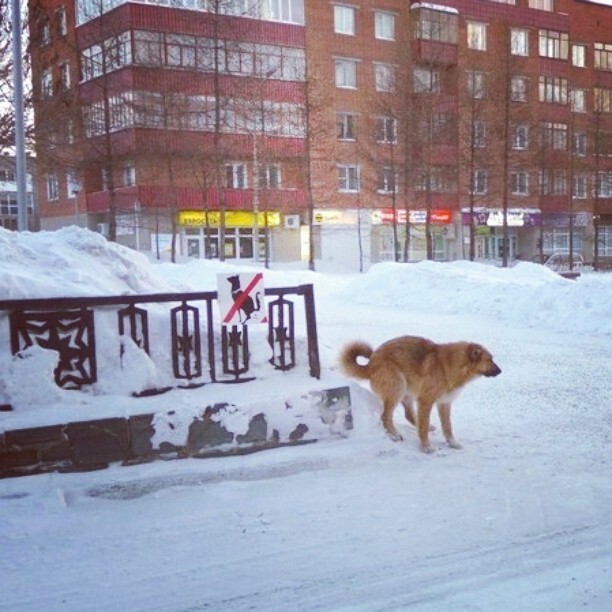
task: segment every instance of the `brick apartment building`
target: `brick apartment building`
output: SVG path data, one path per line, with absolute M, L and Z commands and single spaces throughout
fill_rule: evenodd
M 115 235 L 120 242 L 145 250 L 164 248 L 175 235 L 177 251 L 187 256 L 289 261 L 307 257 L 311 246 L 317 259 L 363 270 L 372 262 L 395 259 L 473 259 L 498 262 L 539 259 L 571 249 L 587 262 L 612 260 L 612 8 L 583 0 L 441 0 L 435 4 L 393 0 L 162 0 L 133 2 L 120 0 L 30 0 L 30 13 L 38 163 L 38 188 L 42 228 L 53 228 L 74 222 Z

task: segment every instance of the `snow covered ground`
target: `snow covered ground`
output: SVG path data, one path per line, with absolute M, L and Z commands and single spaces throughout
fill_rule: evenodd
M 472 383 L 454 405 L 454 426 L 464 450 L 447 449 L 437 431 L 432 437 L 437 450 L 431 457 L 419 451 L 414 431 L 397 416 L 405 441 L 396 444 L 386 437 L 378 421 L 379 406 L 366 387 L 351 383 L 354 428 L 348 437 L 239 457 L 163 462 L 77 474 L 52 474 L 0 481 L 0 610 L 238 611 L 243 610 L 432 611 L 610 611 L 612 602 L 612 275 L 585 274 L 575 282 L 528 263 L 504 270 L 465 262 L 425 264 L 381 264 L 362 276 L 307 272 L 297 265 L 264 272 L 267 287 L 314 283 L 324 386 L 346 384 L 335 363 L 342 343 L 359 338 L 376 345 L 398 334 L 421 334 L 437 341 L 474 340 L 489 347 L 503 371 L 501 376 Z M 54 233 L 18 234 L 0 230 L 0 299 L 10 298 L 216 289 L 216 273 L 234 269 L 231 265 L 199 261 L 157 264 L 86 231 L 71 228 Z M 36 385 L 26 384 L 19 368 L 1 352 L 0 400 L 14 404 L 14 412 L 0 414 L 0 429 L 50 423 L 54 416 L 82 418 L 82 410 L 103 403 L 119 414 L 130 412 L 129 381 L 82 395 L 82 402 L 75 406 L 75 392 L 62 392 L 43 379 Z M 231 388 L 234 399 L 292 390 L 312 384 L 304 372 Z M 140 412 L 156 399 L 139 399 Z M 210 387 L 189 393 L 210 393 Z M 46 410 L 36 406 L 47 398 Z

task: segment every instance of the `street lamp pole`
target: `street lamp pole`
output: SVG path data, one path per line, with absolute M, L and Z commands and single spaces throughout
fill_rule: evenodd
M 25 140 L 24 115 L 23 86 L 22 53 L 20 0 L 12 0 L 11 4 L 12 16 L 12 33 L 14 96 L 15 138 L 15 146 L 18 216 L 18 231 L 24 231 L 28 230 L 27 214 L 26 169 Z

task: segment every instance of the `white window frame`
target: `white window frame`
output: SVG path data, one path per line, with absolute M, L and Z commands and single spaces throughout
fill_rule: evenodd
M 68 31 L 67 16 L 66 8 L 62 4 L 56 11 L 57 20 L 58 28 L 59 35 L 63 37 L 67 35 Z
M 487 51 L 487 24 L 480 22 L 467 21 L 467 45 L 470 50 Z
M 529 30 L 522 28 L 511 28 L 511 54 L 515 56 L 521 56 L 525 57 L 529 56 Z
M 246 162 L 231 162 L 226 164 L 226 187 L 230 189 L 248 189 L 248 168 Z
M 524 171 L 518 171 L 516 172 L 512 172 L 510 176 L 511 190 L 512 195 L 521 196 L 529 196 L 529 173 Z
M 59 183 L 57 175 L 53 171 L 47 174 L 46 186 L 47 190 L 47 201 L 55 201 L 59 200 Z
M 374 62 L 375 88 L 377 92 L 395 92 L 395 66 L 388 63 Z
M 377 193 L 384 195 L 389 194 L 398 193 L 398 173 L 396 169 L 390 166 L 382 166 L 379 170 Z
M 131 187 L 136 185 L 136 169 L 133 164 L 129 164 L 123 167 L 123 185 L 126 187 Z
M 586 199 L 588 191 L 588 175 L 584 174 L 578 174 L 573 176 L 573 182 L 572 195 L 574 199 Z
M 473 171 L 472 182 L 472 188 L 471 193 L 474 195 L 486 195 L 488 192 L 488 171 L 485 169 L 476 169 Z
M 353 36 L 356 34 L 356 9 L 354 6 L 339 4 L 333 4 L 334 14 L 334 32 L 338 34 Z
M 568 59 L 569 51 L 569 33 L 552 30 L 539 29 L 538 38 L 538 48 L 539 56 L 548 58 L 566 60 Z
M 78 193 L 80 190 L 80 184 L 76 175 L 75 171 L 68 171 L 66 174 L 66 193 L 68 199 L 72 199 L 76 198 Z
M 487 127 L 486 123 L 482 120 L 474 120 L 472 123 L 472 144 L 473 148 L 485 148 L 487 145 Z
M 529 126 L 524 124 L 519 124 L 514 126 L 514 129 L 512 143 L 512 150 L 527 150 L 529 146 Z
M 59 66 L 60 83 L 62 90 L 67 91 L 71 88 L 71 80 L 70 63 L 67 61 L 63 61 Z
M 577 156 L 582 157 L 586 156 L 587 152 L 587 136 L 586 132 L 574 132 L 573 137 L 573 154 Z
M 41 97 L 45 98 L 49 98 L 53 96 L 54 92 L 52 70 L 49 68 L 44 70 L 41 76 Z
M 396 15 L 393 13 L 385 11 L 381 11 L 375 10 L 375 39 L 382 40 L 395 41 L 395 25 Z
M 397 118 L 386 116 L 378 116 L 376 119 L 376 142 L 380 144 L 397 144 Z
M 570 104 L 572 112 L 581 113 L 585 113 L 587 109 L 586 106 L 586 98 L 587 94 L 586 90 L 582 89 L 574 89 L 570 91 Z
M 511 100 L 515 102 L 527 102 L 528 98 L 528 77 L 516 75 L 511 77 L 511 93 L 510 91 Z
M 357 113 L 338 111 L 336 113 L 337 139 L 343 141 L 356 141 L 357 129 Z
M 417 93 L 440 93 L 440 72 L 434 69 L 419 67 L 415 67 L 413 70 L 413 90 Z
M 348 89 L 357 89 L 357 70 L 358 60 L 347 58 L 334 58 L 335 66 L 335 84 L 337 88 Z
M 468 89 L 472 98 L 477 99 L 484 99 L 486 92 L 486 73 L 479 71 L 467 70 L 468 85 Z
M 586 53 L 587 47 L 583 44 L 572 44 L 572 65 L 575 67 L 586 68 Z
M 262 189 L 280 189 L 282 186 L 281 164 L 277 163 L 266 163 L 259 166 L 258 186 Z
M 338 174 L 338 193 L 358 193 L 360 190 L 360 168 L 358 165 L 346 164 L 337 164 Z

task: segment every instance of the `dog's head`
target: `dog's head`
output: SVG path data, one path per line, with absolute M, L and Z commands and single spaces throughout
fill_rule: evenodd
M 481 375 L 487 377 L 493 377 L 499 375 L 502 371 L 494 361 L 490 352 L 482 346 L 478 344 L 470 344 L 468 347 L 469 360 L 474 372 L 478 375 Z

